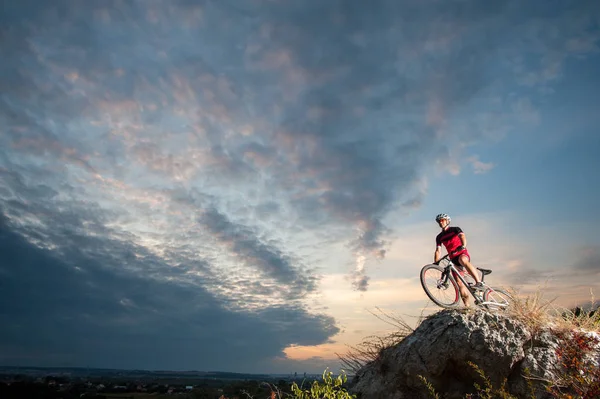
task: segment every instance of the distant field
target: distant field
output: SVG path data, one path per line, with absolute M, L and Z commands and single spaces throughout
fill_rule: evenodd
M 174 395 L 163 394 L 153 393 L 139 393 L 103 393 L 102 395 L 108 398 L 115 399 L 165 399 L 170 398 L 168 399 L 173 399 Z M 178 395 L 176 396 L 183 397 Z

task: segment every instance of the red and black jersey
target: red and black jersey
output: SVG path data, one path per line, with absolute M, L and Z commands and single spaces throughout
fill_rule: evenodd
M 462 245 L 462 242 L 459 237 L 459 234 L 463 233 L 461 227 L 449 227 L 436 236 L 436 245 L 439 246 L 443 244 L 449 254 L 452 254 L 456 249 Z

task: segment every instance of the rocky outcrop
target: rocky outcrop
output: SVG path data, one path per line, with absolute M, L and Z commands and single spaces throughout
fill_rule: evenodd
M 397 345 L 383 350 L 378 358 L 358 371 L 351 382 L 350 391 L 362 399 L 409 399 L 430 398 L 427 388 L 419 376 L 423 376 L 444 399 L 464 398 L 465 394 L 475 392 L 474 383 L 483 384 L 482 380 L 470 363 L 477 365 L 489 379 L 494 387 L 499 387 L 506 381 L 506 390 L 518 397 L 528 397 L 528 382 L 536 387 L 537 398 L 549 397 L 542 385 L 544 380 L 553 380 L 552 370 L 556 370 L 558 338 L 550 328 L 533 333 L 523 324 L 508 317 L 479 310 L 466 311 L 454 310 L 444 310 L 424 320 L 416 330 Z M 536 377 L 526 380 L 526 375 Z

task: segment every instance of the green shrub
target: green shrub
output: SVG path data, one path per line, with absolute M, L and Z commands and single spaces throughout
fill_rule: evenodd
M 322 382 L 315 381 L 311 384 L 310 389 L 303 389 L 294 382 L 291 387 L 293 396 L 294 399 L 355 399 L 357 396 L 349 394 L 343 386 L 343 385 L 347 380 L 347 375 L 343 372 L 334 378 L 332 372 L 325 370 L 322 377 Z

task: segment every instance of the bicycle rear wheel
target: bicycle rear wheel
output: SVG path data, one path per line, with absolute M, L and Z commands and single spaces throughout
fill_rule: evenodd
M 426 294 L 433 302 L 439 306 L 447 308 L 452 308 L 457 306 L 460 298 L 458 285 L 452 275 L 444 276 L 444 268 L 434 264 L 430 264 L 423 267 L 420 274 L 420 278 L 422 286 Z
M 502 289 L 490 287 L 485 291 L 483 296 L 484 302 L 492 302 L 489 304 L 484 305 L 487 310 L 494 312 L 501 312 L 505 311 L 512 301 L 512 297 L 509 293 Z

